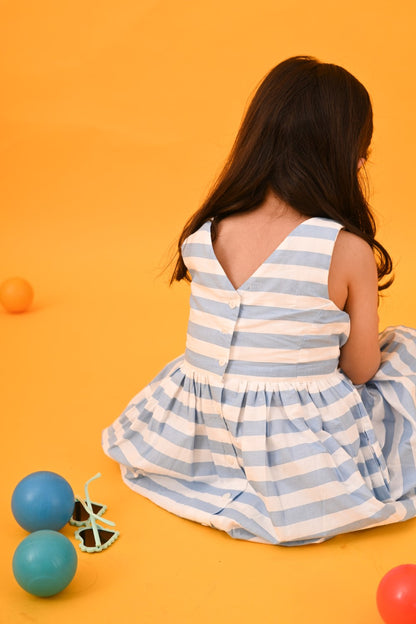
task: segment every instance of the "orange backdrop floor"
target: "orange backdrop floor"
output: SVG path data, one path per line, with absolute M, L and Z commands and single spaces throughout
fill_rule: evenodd
M 31 4 L 1 2 L 2 90 L 1 174 L 0 281 L 18 274 L 32 282 L 36 294 L 33 310 L 20 316 L 0 312 L 0 412 L 2 416 L 1 497 L 2 535 L 0 621 L 8 624 L 72 622 L 104 623 L 293 624 L 381 624 L 374 598 L 379 581 L 390 568 L 403 563 L 416 563 L 416 521 L 340 536 L 322 545 L 286 549 L 237 541 L 217 531 L 177 518 L 130 491 L 121 481 L 117 465 L 105 457 L 100 446 L 101 430 L 115 419 L 133 395 L 169 361 L 183 352 L 187 318 L 188 286 L 167 287 L 167 274 L 159 275 L 185 219 L 199 206 L 230 148 L 250 93 L 271 67 L 290 55 L 307 53 L 345 66 L 365 83 L 373 97 L 376 129 L 370 174 L 381 239 L 396 261 L 397 280 L 379 307 L 382 328 L 389 324 L 416 325 L 416 296 L 413 288 L 415 215 L 413 210 L 414 86 L 408 79 L 415 65 L 414 3 L 409 0 L 391 9 L 391 3 L 374 0 L 337 5 L 330 1 L 260 0 L 254 6 L 235 0 L 213 2 L 108 0 L 98 3 L 41 1 Z M 100 470 L 102 477 L 91 485 L 92 498 L 105 503 L 122 536 L 102 554 L 78 553 L 78 572 L 67 590 L 50 599 L 38 599 L 26 593 L 16 584 L 10 568 L 14 550 L 26 535 L 11 515 L 10 500 L 17 481 L 35 470 L 51 470 L 63 475 L 80 495 L 85 481 Z M 73 528 L 62 530 L 76 545 Z

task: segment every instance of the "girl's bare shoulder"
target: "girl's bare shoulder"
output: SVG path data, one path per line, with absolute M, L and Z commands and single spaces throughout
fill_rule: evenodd
M 363 239 L 359 236 L 345 230 L 341 230 L 337 238 L 333 253 L 332 263 L 333 267 L 341 271 L 346 275 L 357 275 L 357 272 L 362 273 L 373 272 L 377 270 L 376 263 L 373 251 L 370 245 Z

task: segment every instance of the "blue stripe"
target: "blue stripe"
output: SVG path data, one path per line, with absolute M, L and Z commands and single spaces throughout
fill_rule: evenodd
M 287 249 L 277 249 L 273 255 L 265 260 L 264 264 L 273 264 L 303 267 L 315 267 L 313 268 L 328 270 L 331 262 L 331 254 L 327 254 L 318 252 L 304 251 L 298 251 Z
M 258 277 L 254 280 L 248 279 L 238 291 L 247 290 L 265 293 L 270 292 L 283 294 L 300 295 L 305 296 L 327 298 L 328 289 L 326 284 L 320 284 L 313 282 L 285 278 L 263 277 Z M 225 275 L 218 274 L 199 271 L 195 271 L 191 269 L 190 273 L 194 284 L 203 285 L 208 288 L 217 289 L 234 293 L 236 291 Z
M 259 333 L 244 331 L 232 334 L 222 333 L 220 330 L 207 327 L 190 321 L 188 325 L 188 334 L 194 338 L 209 343 L 224 347 L 229 347 L 230 343 L 234 346 L 253 348 L 296 350 L 299 348 L 299 335 L 302 335 L 304 342 L 308 344 L 308 349 L 318 348 L 322 348 L 322 334 L 318 335 L 312 335 L 302 332 L 300 327 L 296 335 L 269 333 Z M 339 337 L 335 334 L 328 334 L 327 339 L 328 346 L 339 346 Z
M 327 310 L 320 308 L 313 309 L 313 303 L 311 300 L 311 307 L 306 309 L 286 308 L 255 305 L 249 305 L 242 303 L 240 306 L 240 317 L 255 320 L 286 320 L 294 322 L 326 324 L 339 323 L 344 323 L 349 320 L 349 316 L 344 311 Z
M 319 298 L 323 298 L 327 299 L 328 289 L 327 284 L 320 284 L 312 282 L 292 279 L 268 277 L 262 277 L 258 276 L 255 280 L 247 280 L 241 290 L 249 290 L 254 292 L 296 295 L 300 295 L 304 297 Z
M 305 310 L 294 309 L 294 308 L 275 307 L 256 305 L 240 304 L 239 308 L 230 309 L 229 304 L 224 301 L 216 301 L 191 294 L 190 304 L 193 309 L 224 318 L 236 319 L 238 317 L 243 319 L 271 321 L 284 320 L 306 324 L 317 323 L 321 325 L 336 323 L 348 323 L 349 317 L 345 312 L 337 310 L 327 310 L 320 308 L 309 308 Z
M 247 332 L 242 331 L 234 334 L 231 344 L 234 346 L 257 349 L 260 348 L 281 350 L 279 349 L 297 351 L 301 347 L 299 337 L 302 336 L 302 342 L 307 345 L 308 349 L 322 348 L 322 335 L 314 335 L 306 334 L 300 331 L 296 335 L 280 334 L 274 334 Z M 339 337 L 334 334 L 326 336 L 327 347 L 339 347 Z
M 214 289 L 218 289 L 232 293 L 236 292 L 234 288 L 231 283 L 226 276 L 218 273 L 214 273 L 198 271 L 191 269 L 189 271 L 191 275 L 193 284 L 198 284 L 208 288 Z
M 196 297 L 195 295 L 191 295 L 190 300 L 190 307 L 196 310 L 222 317 L 227 318 L 231 318 L 237 319 L 239 314 L 238 307 L 231 310 L 227 302 L 217 302 L 201 297 Z
M 301 224 L 300 228 L 302 237 L 325 240 L 334 241 L 338 233 L 336 229 L 322 225 L 322 222 L 325 223 L 326 219 L 322 218 L 313 221 L 315 222 L 308 221 Z M 331 222 L 331 219 L 326 221 Z
M 291 378 L 312 376 L 319 376 L 333 373 L 337 370 L 338 362 L 338 357 L 331 360 L 324 360 L 316 362 L 299 362 L 292 364 L 284 364 L 264 362 L 243 362 L 230 360 L 226 372 L 231 375 L 262 377 L 266 379 L 277 378 Z

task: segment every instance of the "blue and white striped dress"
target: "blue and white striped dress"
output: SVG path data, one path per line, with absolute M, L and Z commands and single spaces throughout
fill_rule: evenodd
M 192 278 L 186 353 L 168 364 L 158 376 L 131 401 L 124 412 L 103 434 L 104 451 L 121 465 L 123 479 L 131 488 L 174 514 L 223 530 L 235 538 L 272 544 L 295 545 L 322 541 L 337 534 L 405 520 L 416 515 L 416 331 L 403 327 L 389 328 L 380 335 L 383 362 L 373 380 L 357 387 L 338 369 L 339 352 L 349 335 L 349 317 L 328 298 L 328 275 L 333 249 L 341 225 L 329 219 L 311 218 L 297 226 L 242 286 L 235 290 L 217 259 L 212 246 L 210 220 L 188 238 L 183 245 L 183 256 Z

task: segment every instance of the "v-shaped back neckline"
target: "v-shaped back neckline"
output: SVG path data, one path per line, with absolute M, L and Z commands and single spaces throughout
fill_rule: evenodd
M 231 287 L 234 292 L 237 292 L 246 287 L 251 280 L 255 278 L 256 275 L 263 266 L 264 264 L 269 263 L 271 259 L 284 245 L 289 238 L 305 224 L 317 218 L 318 217 L 309 217 L 294 227 L 273 250 L 257 267 L 243 283 L 236 288 L 231 281 L 217 257 L 213 246 L 212 235 L 212 224 L 213 220 L 211 219 L 207 222 L 210 239 L 210 249 L 214 259 L 220 268 L 224 277 L 226 278 Z

